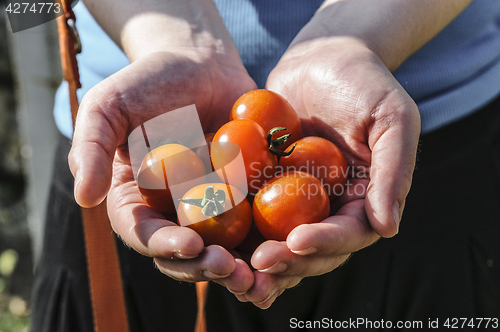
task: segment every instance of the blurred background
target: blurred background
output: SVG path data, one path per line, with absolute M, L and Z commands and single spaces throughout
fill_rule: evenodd
M 4 9 L 0 5 L 0 332 L 20 332 L 29 331 L 30 321 L 29 317 L 31 290 L 35 268 L 41 253 L 45 209 L 57 132 L 52 116 L 53 98 L 56 89 L 62 79 L 56 22 L 54 21 L 13 34 Z

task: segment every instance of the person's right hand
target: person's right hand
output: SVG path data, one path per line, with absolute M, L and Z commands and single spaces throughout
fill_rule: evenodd
M 204 247 L 203 240 L 196 232 L 186 227 L 178 227 L 174 220 L 167 220 L 163 215 L 144 204 L 133 176 L 127 142 L 130 132 L 146 121 L 166 112 L 195 103 L 205 133 L 214 132 L 229 119 L 229 112 L 232 105 L 239 96 L 257 87 L 237 58 L 232 62 L 219 63 L 216 58 L 207 58 L 195 53 L 178 52 L 174 53 L 156 52 L 140 58 L 125 68 L 106 79 L 89 91 L 82 100 L 77 119 L 72 148 L 69 157 L 70 168 L 75 178 L 75 198 L 82 207 L 95 207 L 107 196 L 108 212 L 113 229 L 125 243 L 143 255 L 154 257 L 160 270 L 171 278 L 190 282 L 231 277 L 220 281 L 233 292 L 245 292 L 253 283 L 253 275 L 248 265 L 219 246 Z

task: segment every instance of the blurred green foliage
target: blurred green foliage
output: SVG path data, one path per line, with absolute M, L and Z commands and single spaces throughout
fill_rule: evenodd
M 30 322 L 29 313 L 26 302 L 18 296 L 12 296 L 9 292 L 11 277 L 19 259 L 18 251 L 11 249 L 7 249 L 0 253 L 0 332 L 29 332 Z
M 20 316 L 16 316 L 9 312 L 5 312 L 7 313 L 0 314 L 0 332 L 28 332 L 30 327 L 30 321 L 28 315 Z
M 19 258 L 18 252 L 12 249 L 8 249 L 3 251 L 0 255 L 0 274 L 5 277 L 10 277 L 16 265 Z

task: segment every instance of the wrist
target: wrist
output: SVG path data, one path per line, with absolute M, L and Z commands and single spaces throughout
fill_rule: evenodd
M 197 54 L 202 57 L 220 58 L 223 61 L 235 56 L 239 57 L 238 52 L 218 13 L 207 14 L 208 17 L 200 17 L 193 19 L 187 14 L 188 18 L 173 18 L 163 13 L 145 13 L 132 19 L 124 25 L 120 39 L 120 43 L 124 51 L 131 61 L 152 53 L 159 52 L 169 52 L 189 55 L 193 55 Z
M 218 58 L 240 56 L 212 0 L 188 0 L 184 1 L 172 0 L 109 0 L 105 1 L 95 0 L 84 0 L 87 7 L 97 21 L 106 32 L 125 53 L 132 62 L 149 54 L 161 52 L 210 54 Z
M 368 62 L 376 63 L 381 66 L 386 67 L 385 63 L 379 57 L 364 41 L 357 38 L 346 36 L 328 36 L 292 43 L 281 59 L 277 67 L 284 65 L 287 68 L 306 68 L 307 70 L 303 70 L 302 74 L 308 74 L 308 70 L 313 68 L 319 70 L 318 66 L 322 63 L 327 67 L 323 68 L 324 71 L 336 71 L 356 65 L 357 63 Z
M 364 45 L 380 58 L 390 71 L 394 71 L 412 54 L 424 45 L 445 27 L 469 4 L 472 0 L 433 0 L 411 1 L 389 0 L 353 0 L 349 1 L 327 0 L 316 13 L 309 23 L 304 27 L 294 40 L 293 44 L 302 43 L 313 39 L 332 38 L 331 40 L 338 38 L 355 40 Z

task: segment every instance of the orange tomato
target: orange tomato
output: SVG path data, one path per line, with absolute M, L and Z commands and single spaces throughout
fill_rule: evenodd
M 263 89 L 251 91 L 245 94 L 238 99 L 233 106 L 230 115 L 230 120 L 241 119 L 246 119 L 254 121 L 262 127 L 266 134 L 273 128 L 278 127 L 283 127 L 288 128 L 284 131 L 280 132 L 280 135 L 292 134 L 280 150 L 284 150 L 294 142 L 301 138 L 301 123 L 297 113 L 284 97 L 279 94 L 269 90 Z
M 256 194 L 253 204 L 253 218 L 258 230 L 266 239 L 271 240 L 285 241 L 288 235 L 293 229 L 299 225 L 320 222 L 329 216 L 330 208 L 330 202 L 327 194 L 320 180 L 313 176 L 304 172 L 293 171 L 279 174 L 264 185 Z
M 203 239 L 205 246 L 216 244 L 230 250 L 241 244 L 248 234 L 252 223 L 252 212 L 250 204 L 243 193 L 233 186 L 221 183 L 212 183 L 199 185 L 191 189 L 185 194 L 180 203 L 178 211 L 178 221 L 179 225 L 189 227 L 196 231 Z
M 219 129 L 214 137 L 211 152 L 212 161 L 217 173 L 222 181 L 227 182 L 227 179 L 235 179 L 231 184 L 243 191 L 247 188 L 249 193 L 256 193 L 266 180 L 272 178 L 275 174 L 275 169 L 277 165 L 277 157 L 270 151 L 265 132 L 256 122 L 250 120 L 242 119 L 228 122 Z M 230 164 L 238 154 L 237 147 L 240 149 L 244 164 L 243 168 L 238 164 Z
M 347 182 L 348 168 L 347 162 L 339 148 L 335 144 L 330 141 L 320 137 L 310 136 L 298 140 L 294 150 L 289 156 L 285 156 L 280 159 L 279 164 L 284 171 L 289 171 L 294 170 L 307 172 L 318 178 L 323 184 L 331 200 L 342 194 L 345 186 Z M 285 152 L 291 149 L 289 147 Z
M 138 171 L 137 182 L 140 192 L 146 204 L 152 208 L 164 213 L 176 213 L 176 200 L 173 199 L 170 186 L 176 185 L 175 193 L 180 193 L 179 198 L 193 186 L 205 182 L 206 173 L 204 163 L 197 154 L 185 146 L 173 143 L 163 145 L 152 150 L 145 156 Z

